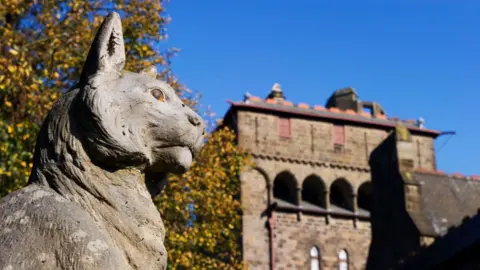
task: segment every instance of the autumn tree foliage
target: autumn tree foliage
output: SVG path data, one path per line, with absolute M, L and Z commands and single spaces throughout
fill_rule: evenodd
M 245 152 L 235 145 L 235 134 L 229 128 L 222 128 L 211 134 L 191 169 L 182 176 L 171 176 L 165 191 L 156 200 L 160 207 L 167 229 L 166 242 L 170 248 L 169 253 L 169 269 L 241 269 L 241 248 L 239 242 L 239 237 L 241 232 L 240 191 L 239 173 L 245 166 L 249 166 L 251 161 Z
M 114 10 L 121 14 L 127 58 L 126 69 L 136 71 L 152 64 L 157 66 L 160 77 L 168 81 L 191 108 L 199 109 L 198 96 L 192 93 L 175 79 L 170 68 L 170 60 L 178 51 L 174 48 L 166 48 L 164 42 L 167 38 L 166 27 L 170 21 L 165 11 L 163 1 L 128 0 L 102 1 L 33 1 L 3 0 L 0 4 L 0 102 L 0 197 L 26 185 L 31 168 L 36 135 L 47 112 L 62 93 L 77 83 L 88 49 L 99 26 L 107 13 Z M 247 155 L 235 146 L 233 133 L 227 129 L 221 129 L 209 136 L 205 147 L 189 172 L 181 176 L 172 176 L 168 187 L 156 200 L 167 228 L 166 246 L 169 251 L 169 269 L 239 269 L 241 264 L 238 242 L 240 215 L 238 173 L 247 161 Z
M 137 71 L 151 63 L 164 67 L 161 75 L 176 84 L 168 68 L 168 57 L 173 51 L 159 51 L 166 36 L 165 28 L 169 21 L 168 17 L 164 14 L 164 7 L 160 1 L 143 1 L 139 0 L 115 1 L 32 1 L 5 0 L 0 5 L 0 35 L 2 39 L 0 46 L 0 178 L 2 187 L 0 196 L 25 185 L 30 170 L 35 136 L 46 113 L 61 93 L 74 85 L 78 80 L 88 49 L 103 18 L 110 10 L 118 10 L 121 14 L 128 58 L 126 69 Z

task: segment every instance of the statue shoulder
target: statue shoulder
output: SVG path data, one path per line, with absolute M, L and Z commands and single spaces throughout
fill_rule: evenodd
M 10 266 L 14 269 L 60 269 L 66 266 L 80 265 L 86 269 L 118 269 L 114 262 L 118 261 L 119 253 L 113 246 L 109 237 L 98 226 L 91 216 L 81 209 L 78 205 L 67 200 L 48 188 L 36 185 L 30 185 L 23 189 L 12 193 L 0 200 L 0 269 Z

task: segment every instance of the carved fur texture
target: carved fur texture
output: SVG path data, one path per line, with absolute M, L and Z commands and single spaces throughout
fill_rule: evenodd
M 153 66 L 139 73 L 124 71 L 125 53 L 120 17 L 114 12 L 106 17 L 97 34 L 90 50 L 78 85 L 64 94 L 53 107 L 44 122 L 37 139 L 33 166 L 28 185 L 24 188 L 8 195 L 0 201 L 0 269 L 166 269 L 167 254 L 163 243 L 165 232 L 161 218 L 152 200 L 165 184 L 167 173 L 184 173 L 190 166 L 195 155 L 202 146 L 205 129 L 202 119 L 192 110 L 183 104 L 169 85 L 155 78 L 156 71 Z

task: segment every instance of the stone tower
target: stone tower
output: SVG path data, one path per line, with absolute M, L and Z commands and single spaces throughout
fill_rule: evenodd
M 324 106 L 293 103 L 287 100 L 279 84 L 275 84 L 265 100 L 248 94 L 241 102 L 230 102 L 231 106 L 224 118 L 223 124 L 228 126 L 236 132 L 239 145 L 252 154 L 256 166 L 241 173 L 241 197 L 243 208 L 242 242 L 244 259 L 249 269 L 365 269 L 371 238 L 370 210 L 371 206 L 371 192 L 369 158 L 371 152 L 400 121 L 411 132 L 414 143 L 412 150 L 413 161 L 420 167 L 435 170 L 434 138 L 440 133 L 426 128 L 417 121 L 402 121 L 396 118 L 388 118 L 379 103 L 360 101 L 354 89 L 346 88 L 334 92 Z

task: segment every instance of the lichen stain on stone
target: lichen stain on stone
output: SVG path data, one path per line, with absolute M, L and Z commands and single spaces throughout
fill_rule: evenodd
M 18 220 L 19 219 L 24 217 L 26 212 L 24 211 L 26 210 L 19 210 L 11 215 L 7 216 L 6 220 L 5 218 L 5 223 L 11 223 Z
M 90 241 L 87 245 L 87 249 L 91 251 L 93 253 L 97 255 L 106 250 L 109 248 L 107 244 L 101 240 L 99 239 L 98 239 L 94 241 Z
M 65 202 L 68 200 L 63 197 L 56 195 L 55 198 L 56 201 L 61 202 Z
M 9 265 L 5 267 L 4 266 L 3 270 L 13 270 L 13 269 L 12 265 Z
M 34 192 L 31 198 L 31 201 L 34 201 L 46 196 L 47 196 L 51 194 L 43 190 L 38 190 Z
M 408 130 L 405 126 L 401 125 L 398 125 L 396 126 L 397 136 L 399 136 L 399 139 L 404 141 L 408 141 L 410 138 Z
M 30 219 L 28 216 L 24 216 L 24 217 L 20 219 L 20 224 L 24 225 L 25 224 L 29 223 Z
M 80 229 L 76 231 L 70 235 L 70 240 L 75 243 L 80 241 L 86 237 L 87 233 Z
M 8 216 L 7 216 L 5 220 L 3 221 L 8 224 L 12 222 L 14 218 L 12 218 L 14 217 L 10 215 Z
M 15 204 L 17 202 L 18 198 L 18 196 L 14 196 L 10 199 L 9 204 Z
M 15 212 L 14 211 L 13 217 L 14 215 L 15 220 L 20 218 L 24 216 L 25 216 L 26 211 L 24 210 L 19 210 Z
M 3 232 L 2 230 L 2 235 L 4 235 L 9 233 L 13 230 L 9 228 L 4 228 Z
M 84 256 L 81 258 L 81 262 L 84 263 L 89 264 L 93 264 L 94 262 L 93 258 L 90 256 Z
M 42 263 L 49 263 L 53 261 L 54 259 L 54 255 L 50 253 L 51 254 L 44 253 L 40 253 L 36 258 Z

